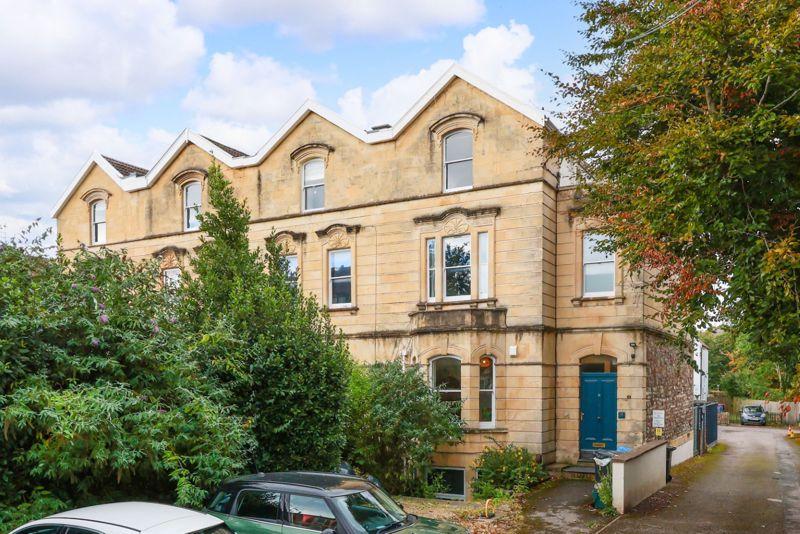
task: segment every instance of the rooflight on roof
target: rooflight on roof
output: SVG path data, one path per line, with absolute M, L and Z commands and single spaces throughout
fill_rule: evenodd
M 379 124 L 381 125 L 376 125 L 371 127 L 369 130 L 373 132 L 381 130 L 390 129 L 392 125 L 388 124 Z

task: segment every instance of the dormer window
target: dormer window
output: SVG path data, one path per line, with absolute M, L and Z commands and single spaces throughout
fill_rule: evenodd
M 473 183 L 473 133 L 468 130 L 459 130 L 444 137 L 444 170 L 444 191 L 455 191 L 472 188 Z
M 302 173 L 303 187 L 302 195 L 303 197 L 303 211 L 312 211 L 319 210 L 324 208 L 324 192 L 325 166 L 323 158 L 315 158 L 304 164 Z
M 91 219 L 91 242 L 93 245 L 104 244 L 106 241 L 106 211 L 107 205 L 105 200 L 98 200 L 91 203 L 90 207 Z
M 199 182 L 194 181 L 187 184 L 183 187 L 183 207 L 184 231 L 198 230 L 200 226 L 198 216 L 201 210 L 201 186 Z

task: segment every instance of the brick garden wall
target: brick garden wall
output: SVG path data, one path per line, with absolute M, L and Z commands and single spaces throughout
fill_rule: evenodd
M 682 436 L 692 430 L 693 416 L 692 410 L 693 400 L 693 377 L 692 370 L 675 345 L 657 336 L 647 335 L 647 376 L 645 441 L 657 439 L 652 423 L 652 410 L 665 410 L 665 423 L 663 439 L 674 439 Z

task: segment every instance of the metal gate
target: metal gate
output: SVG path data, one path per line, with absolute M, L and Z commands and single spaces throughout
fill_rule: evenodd
M 704 419 L 705 421 L 706 412 L 702 404 L 696 404 L 693 406 L 694 420 L 694 455 L 700 455 L 704 453 L 706 449 L 705 426 Z
M 706 446 L 712 446 L 717 442 L 718 436 L 718 422 L 717 418 L 718 410 L 718 403 L 709 403 L 705 405 L 705 417 L 704 417 L 706 428 Z

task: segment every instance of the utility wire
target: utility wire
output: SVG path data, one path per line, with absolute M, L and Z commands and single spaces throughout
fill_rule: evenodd
M 676 20 L 680 18 L 697 5 L 704 0 L 693 0 L 679 11 L 668 17 L 663 22 L 636 36 L 623 41 L 622 45 L 626 45 L 645 38 L 662 29 Z

